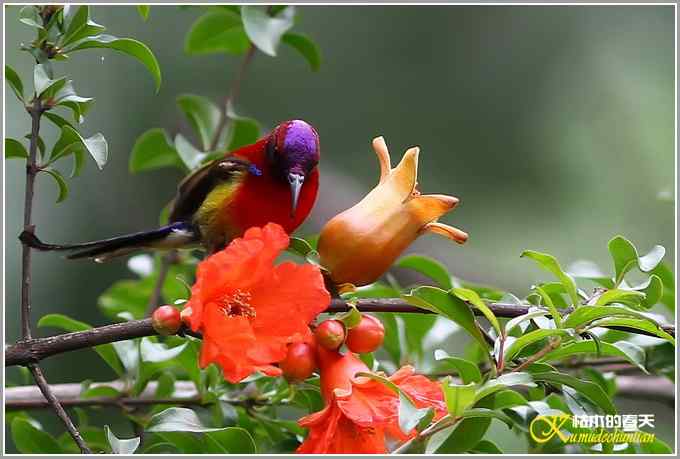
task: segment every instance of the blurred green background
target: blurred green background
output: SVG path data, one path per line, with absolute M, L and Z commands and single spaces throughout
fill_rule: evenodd
M 441 220 L 468 231 L 471 239 L 462 247 L 431 235 L 419 239 L 409 250 L 437 257 L 462 279 L 492 284 L 521 296 L 543 276 L 532 262 L 518 259 L 524 248 L 551 252 L 565 265 L 579 259 L 590 259 L 611 270 L 606 244 L 615 233 L 628 237 L 643 253 L 656 244 L 665 245 L 670 262 L 674 253 L 674 204 L 671 198 L 674 188 L 674 11 L 672 6 L 530 6 L 367 7 L 300 7 L 297 30 L 308 34 L 320 45 L 324 58 L 320 72 L 314 74 L 296 53 L 283 47 L 277 59 L 258 53 L 244 81 L 236 110 L 261 122 L 266 130 L 288 118 L 303 118 L 318 128 L 322 149 L 322 186 L 316 209 L 300 234 L 317 232 L 327 219 L 360 199 L 378 180 L 378 164 L 369 141 L 384 134 L 395 162 L 409 145 L 421 145 L 419 181 L 422 192 L 452 194 L 462 199 L 459 208 Z M 221 101 L 242 58 L 222 55 L 190 57 L 183 52 L 184 35 L 203 8 L 152 7 L 149 21 L 144 24 L 133 6 L 94 6 L 93 17 L 114 35 L 134 37 L 149 45 L 160 61 L 164 81 L 159 94 L 154 94 L 152 78 L 137 61 L 104 49 L 75 54 L 67 63 L 56 63 L 56 75 L 69 74 L 79 95 L 96 97 L 96 103 L 81 129 L 86 136 L 101 131 L 109 142 L 110 163 L 100 173 L 90 160 L 84 175 L 71 181 L 69 200 L 55 206 L 56 185 L 43 177 L 38 180 L 35 219 L 38 235 L 48 242 L 79 242 L 155 227 L 161 207 L 173 196 L 180 173 L 169 169 L 137 175 L 128 174 L 129 153 L 138 135 L 153 127 L 189 132 L 174 104 L 177 94 L 192 92 Z M 123 260 L 97 265 L 87 262 L 66 262 L 51 252 L 34 254 L 34 320 L 49 312 L 60 312 L 93 324 L 105 323 L 96 306 L 96 298 L 115 280 L 132 276 Z M 21 229 L 24 175 L 21 161 L 6 163 L 6 340 L 19 337 L 19 245 L 16 238 Z M 44 365 L 50 382 L 111 379 L 113 375 L 92 351 L 80 351 L 48 359 Z M 6 7 L 6 60 L 31 88 L 33 63 L 29 54 L 19 50 L 19 44 L 32 40 L 33 30 L 17 21 L 19 7 Z M 31 129 L 28 117 L 10 91 L 6 91 L 6 136 L 20 138 Z M 57 131 L 50 124 L 42 132 L 48 145 L 56 140 Z M 21 381 L 13 368 L 7 378 Z M 672 422 L 671 410 L 658 409 Z

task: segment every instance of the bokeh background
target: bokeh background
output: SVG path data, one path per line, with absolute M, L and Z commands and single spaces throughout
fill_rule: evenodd
M 327 219 L 357 201 L 378 179 L 378 165 L 369 141 L 384 134 L 394 159 L 414 143 L 421 146 L 419 180 L 422 191 L 457 195 L 462 205 L 442 220 L 468 231 L 471 239 L 462 247 L 431 235 L 419 239 L 409 251 L 432 255 L 444 262 L 456 276 L 470 281 L 488 283 L 522 296 L 542 275 L 531 262 L 518 258 L 525 248 L 553 253 L 566 265 L 578 259 L 591 259 L 610 271 L 606 242 L 617 233 L 628 237 L 643 253 L 657 243 L 665 246 L 671 263 L 674 255 L 674 11 L 672 6 L 500 6 L 355 7 L 300 7 L 297 30 L 311 35 L 324 52 L 321 70 L 314 74 L 296 53 L 283 47 L 276 59 L 258 53 L 243 84 L 237 111 L 260 121 L 266 129 L 288 118 L 304 118 L 319 130 L 322 148 L 322 188 L 314 213 L 300 234 L 316 233 Z M 81 131 L 88 135 L 102 131 L 109 143 L 110 162 L 101 173 L 90 160 L 83 176 L 70 181 L 70 198 L 55 206 L 56 188 L 51 179 L 38 179 L 35 218 L 38 235 L 50 242 L 85 241 L 154 227 L 160 210 L 173 195 L 180 173 L 169 169 L 137 175 L 128 174 L 128 156 L 137 136 L 152 127 L 164 127 L 173 133 L 186 128 L 174 104 L 177 94 L 192 92 L 221 101 L 241 58 L 227 55 L 187 56 L 183 51 L 184 36 L 202 8 L 152 7 L 149 22 L 143 23 L 133 6 L 94 6 L 93 18 L 117 36 L 131 36 L 148 44 L 159 59 L 163 76 L 161 92 L 154 94 L 152 78 L 137 61 L 106 50 L 77 53 L 65 64 L 55 66 L 57 74 L 69 73 L 79 94 L 97 99 Z M 66 262 L 55 254 L 34 254 L 34 318 L 57 311 L 96 325 L 106 322 L 96 307 L 96 298 L 116 279 L 132 276 L 123 260 L 100 265 L 84 262 Z M 8 342 L 19 337 L 19 245 L 16 238 L 21 230 L 24 174 L 20 161 L 6 162 L 6 299 L 5 325 Z M 105 380 L 113 375 L 91 350 L 46 359 L 44 366 L 50 382 Z M 31 87 L 33 61 L 18 45 L 33 38 L 33 30 L 17 21 L 19 7 L 6 7 L 5 59 Z M 6 136 L 20 138 L 31 129 L 27 115 L 8 89 L 5 108 Z M 648 403 L 630 406 L 629 412 L 655 411 L 670 424 L 657 431 L 663 439 L 672 440 L 672 409 Z M 48 145 L 57 139 L 51 125 L 42 132 Z M 12 368 L 6 376 L 17 383 L 22 377 Z

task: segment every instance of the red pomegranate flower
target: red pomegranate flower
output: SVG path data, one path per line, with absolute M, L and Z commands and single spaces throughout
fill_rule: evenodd
M 368 368 L 351 353 L 343 355 L 320 348 L 317 349 L 321 371 L 321 388 L 327 406 L 321 411 L 298 420 L 300 425 L 309 429 L 309 435 L 296 452 L 308 454 L 344 453 L 383 454 L 387 452 L 386 442 L 388 438 L 403 442 L 415 434 L 415 429 L 407 435 L 402 432 L 398 424 L 399 397 L 396 393 L 378 381 L 364 377 L 355 377 L 356 372 L 369 372 Z M 415 375 L 413 367 L 405 366 L 388 378 L 410 397 L 418 408 L 435 407 L 435 420 L 440 418 L 447 413 L 443 394 L 438 384 L 421 375 Z
M 281 226 L 271 223 L 262 228 L 249 228 L 242 238 L 235 239 L 223 250 L 210 256 L 199 264 L 196 281 L 183 315 L 191 329 L 204 335 L 199 364 L 203 367 L 216 362 L 222 369 L 226 380 L 235 384 L 257 370 L 269 375 L 280 375 L 282 370 L 272 365 L 286 358 L 288 344 L 308 339 L 310 334 L 308 324 L 329 305 L 330 297 L 324 286 L 324 281 L 318 267 L 311 264 L 300 265 L 290 262 L 274 265 L 275 258 L 288 246 L 289 238 Z

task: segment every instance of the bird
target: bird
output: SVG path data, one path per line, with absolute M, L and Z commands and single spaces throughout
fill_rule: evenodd
M 24 231 L 20 236 L 20 240 L 34 249 L 45 251 L 70 251 L 66 258 L 73 259 L 89 258 L 99 262 L 147 249 L 155 250 L 202 247 L 210 254 L 220 250 L 251 227 L 261 227 L 271 222 L 279 224 L 290 235 L 305 221 L 312 209 L 318 195 L 320 150 L 318 133 L 312 125 L 302 120 L 295 119 L 280 123 L 267 135 L 254 143 L 237 149 L 200 167 L 180 182 L 175 198 L 171 202 L 168 224 L 159 228 L 86 243 L 60 245 L 43 243 L 33 232 Z

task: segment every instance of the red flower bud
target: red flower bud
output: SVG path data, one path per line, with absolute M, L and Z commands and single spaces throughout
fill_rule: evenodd
M 360 323 L 355 327 L 348 330 L 346 344 L 349 350 L 356 353 L 365 353 L 372 352 L 381 346 L 384 340 L 385 331 L 382 323 L 375 317 L 368 315 L 363 315 Z
M 172 306 L 168 305 L 164 305 L 157 308 L 152 315 L 152 325 L 155 331 L 162 335 L 173 335 L 178 331 L 182 323 L 179 310 Z
M 343 324 L 337 320 L 326 320 L 319 325 L 314 332 L 317 343 L 321 346 L 328 350 L 336 350 L 341 346 L 345 339 L 345 329 Z
M 312 375 L 317 366 L 314 346 L 307 343 L 294 343 L 289 345 L 286 358 L 278 364 L 287 380 L 295 381 L 303 381 Z

